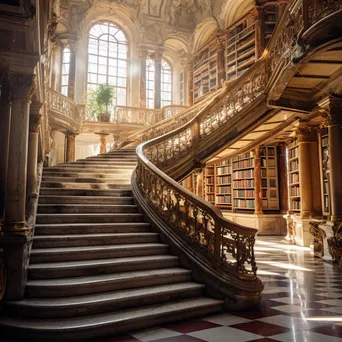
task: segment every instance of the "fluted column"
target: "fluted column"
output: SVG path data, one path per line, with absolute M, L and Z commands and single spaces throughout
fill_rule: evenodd
M 334 222 L 338 221 L 342 221 L 342 155 L 341 151 L 342 143 L 342 98 L 335 95 L 328 97 L 325 102 L 325 111 L 323 115 L 325 117 L 329 135 L 328 142 L 329 149 L 328 170 L 330 181 L 330 197 L 331 215 L 330 219 Z
M 140 95 L 139 100 L 141 109 L 142 108 L 146 108 L 146 60 L 148 56 L 148 50 L 146 49 L 141 48 L 139 49 L 138 50 L 138 57 L 140 61 Z
M 261 167 L 261 154 L 262 148 L 258 147 L 253 151 L 254 153 L 254 179 L 255 185 L 254 183 L 255 191 L 255 209 L 254 213 L 257 214 L 261 214 L 263 213 L 262 208 L 262 188 Z
M 75 142 L 76 136 L 79 134 L 71 133 L 67 133 L 66 136 L 66 162 L 70 162 L 75 161 Z
M 6 196 L 4 222 L 2 229 L 5 231 L 26 231 L 25 210 L 26 203 L 27 169 L 28 142 L 29 122 L 29 108 L 32 94 L 35 90 L 35 76 L 26 74 L 10 74 L 9 77 L 11 88 L 12 103 L 11 108 L 11 127 L 9 144 L 10 150 L 8 161 L 8 169 L 6 189 Z
M 39 129 L 41 121 L 41 116 L 39 112 L 42 106 L 42 103 L 36 102 L 31 104 L 30 109 L 30 123 L 29 130 L 28 151 L 27 174 L 27 196 L 29 197 L 31 194 L 36 192 L 37 180 L 37 171 L 38 155 Z
M 153 59 L 154 63 L 155 70 L 154 89 L 154 108 L 156 109 L 160 109 L 161 107 L 161 67 L 163 52 L 165 51 L 161 50 L 157 50 L 151 57 Z
M 75 98 L 75 93 L 76 73 L 76 55 L 77 45 L 75 41 L 73 41 L 69 40 L 70 56 L 69 76 L 68 81 L 68 97 L 69 97 L 74 100 Z
M 10 130 L 11 112 L 10 85 L 8 84 L 7 75 L 3 75 L 2 78 L 1 101 L 0 104 L 1 117 L 0 132 L 0 151 L 1 149 L 0 158 L 0 223 L 3 219 L 5 199 L 6 186 L 8 165 L 9 145 Z

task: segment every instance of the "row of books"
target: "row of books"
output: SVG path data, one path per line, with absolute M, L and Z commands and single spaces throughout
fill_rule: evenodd
M 249 169 L 251 170 L 245 170 L 237 171 L 233 172 L 233 179 L 248 178 L 253 178 L 254 176 L 254 169 Z
M 222 196 L 216 196 L 216 203 L 221 204 L 230 204 L 231 206 L 232 199 L 231 195 L 226 195 Z
M 236 169 L 240 169 L 245 168 L 254 167 L 254 159 L 246 159 L 244 160 L 233 162 L 233 168 Z
M 227 174 L 231 174 L 232 173 L 232 169 L 231 166 L 224 166 L 220 167 L 217 167 L 217 175 Z
M 254 198 L 255 194 L 255 191 L 253 190 L 234 190 L 233 193 L 234 197 L 239 198 Z
M 217 177 L 217 184 L 230 184 L 231 182 L 231 176 L 220 176 L 222 177 Z
M 243 208 L 254 209 L 255 205 L 255 200 L 253 199 L 234 199 L 234 207 L 241 208 Z
M 233 183 L 233 187 L 237 189 L 238 188 L 253 188 L 254 186 L 254 179 L 247 179 L 245 180 L 234 180 Z
M 294 171 L 298 170 L 299 166 L 299 164 L 298 160 L 292 160 L 294 161 L 290 161 L 289 166 L 289 171 Z
M 289 159 L 291 159 L 297 157 L 298 157 L 298 147 L 291 149 L 289 149 L 288 155 Z
M 300 187 L 298 186 L 294 186 L 296 187 L 291 187 L 290 190 L 290 196 L 300 196 Z
M 217 194 L 231 194 L 231 186 L 223 186 L 221 187 L 217 187 Z
M 300 210 L 301 208 L 301 204 L 300 200 L 295 200 L 297 201 L 292 201 L 291 204 L 292 209 L 295 210 Z
M 290 185 L 296 183 L 300 182 L 299 181 L 299 174 L 295 173 L 294 174 L 290 174 L 289 177 L 289 179 Z

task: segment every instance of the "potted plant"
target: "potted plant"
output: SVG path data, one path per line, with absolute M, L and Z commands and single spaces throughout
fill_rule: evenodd
M 105 122 L 110 122 L 110 113 L 108 109 L 112 102 L 116 97 L 115 87 L 107 84 L 101 84 L 94 90 L 89 90 L 87 96 L 87 103 L 86 107 L 87 115 L 91 118 L 97 118 L 98 121 Z

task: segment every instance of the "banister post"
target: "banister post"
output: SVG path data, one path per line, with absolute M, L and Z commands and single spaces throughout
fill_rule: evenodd
M 221 232 L 222 228 L 221 224 L 216 221 L 215 222 L 214 241 L 214 262 L 215 268 L 219 268 L 220 267 L 221 259 Z
M 199 144 L 200 140 L 200 124 L 198 120 L 197 119 L 194 123 L 193 129 L 194 141 L 194 150 L 197 151 L 197 148 Z

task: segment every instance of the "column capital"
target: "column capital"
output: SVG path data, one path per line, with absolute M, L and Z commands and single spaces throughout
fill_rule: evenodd
M 327 126 L 342 125 L 342 98 L 338 95 L 332 94 L 328 94 L 330 95 L 319 103 L 320 108 L 319 111 L 324 120 L 324 126 Z
M 258 146 L 252 151 L 253 153 L 254 158 L 260 159 L 263 148 L 260 146 Z
M 8 76 L 10 88 L 11 90 L 11 99 L 14 100 L 27 100 L 29 101 L 34 93 L 35 93 L 37 85 L 36 82 L 36 75 L 32 74 L 31 74 L 10 73 Z
M 65 135 L 66 135 L 68 139 L 73 140 L 75 140 L 76 136 L 80 134 L 78 133 L 70 132 L 66 132 Z
M 165 49 L 163 48 L 159 48 L 155 50 L 155 52 L 150 55 L 150 58 L 156 63 L 161 63 Z
M 148 57 L 148 55 L 149 53 L 147 48 L 139 47 L 138 47 L 136 51 L 137 58 L 142 61 L 146 60 Z
M 29 123 L 29 131 L 32 133 L 38 133 L 39 131 L 40 126 L 42 122 L 42 115 L 38 114 L 30 114 Z
M 299 143 L 304 142 L 317 142 L 317 130 L 312 127 L 307 125 L 303 125 L 298 127 L 295 133 L 296 135 L 296 137 Z

